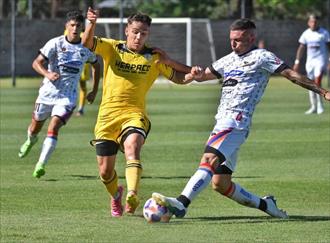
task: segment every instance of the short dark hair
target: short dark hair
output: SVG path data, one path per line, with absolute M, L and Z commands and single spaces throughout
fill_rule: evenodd
M 231 24 L 230 29 L 231 30 L 243 30 L 256 29 L 256 25 L 255 24 L 252 20 L 245 18 L 236 20 Z
M 84 23 L 84 17 L 81 13 L 80 11 L 74 10 L 73 11 L 69 11 L 66 15 L 66 22 L 68 22 L 72 20 L 82 23 Z
M 130 24 L 135 21 L 137 22 L 141 22 L 147 24 L 149 26 L 151 25 L 152 19 L 147 15 L 139 12 L 134 14 L 133 14 L 128 17 L 127 20 L 128 24 Z

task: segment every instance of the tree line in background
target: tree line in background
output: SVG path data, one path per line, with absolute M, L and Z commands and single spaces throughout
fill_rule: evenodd
M 23 18 L 27 17 L 39 19 L 50 19 L 63 17 L 67 11 L 78 8 L 85 12 L 89 6 L 100 9 L 100 17 L 119 17 L 120 6 L 122 6 L 124 17 L 138 10 L 147 13 L 153 17 L 178 17 L 209 18 L 215 20 L 219 19 L 238 18 L 242 15 L 243 9 L 245 17 L 256 19 L 271 19 L 275 20 L 296 19 L 306 19 L 307 15 L 311 13 L 316 13 L 324 19 L 329 18 L 330 4 L 330 0 L 106 0 L 13 0 L 0 0 L 0 19 L 6 18 L 10 17 L 11 9 L 11 3 L 15 2 L 17 11 L 16 16 Z M 105 5 L 109 7 L 100 7 Z

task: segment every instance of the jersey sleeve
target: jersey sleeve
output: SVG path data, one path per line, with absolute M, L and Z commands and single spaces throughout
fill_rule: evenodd
M 212 63 L 211 66 L 209 66 L 210 71 L 219 79 L 223 77 L 224 72 L 224 68 L 222 58 Z
M 171 80 L 173 78 L 174 74 L 174 69 L 171 67 L 167 65 L 162 63 L 159 63 L 158 62 L 157 67 L 162 75 L 168 79 Z
M 97 57 L 94 53 L 90 52 L 90 55 L 87 61 L 89 63 L 93 64 L 97 62 Z
M 274 54 L 273 53 L 268 51 L 264 51 L 261 55 L 260 57 L 261 67 L 262 68 L 267 71 L 271 73 L 273 73 L 277 71 L 280 66 L 283 66 L 284 62 L 280 59 Z
M 308 45 L 307 44 L 306 36 L 306 32 L 307 31 L 303 32 L 298 41 L 300 44 Z
M 111 56 L 113 52 L 113 46 L 114 40 L 110 39 L 103 38 L 99 37 L 94 37 L 94 42 L 92 50 L 97 54 L 101 56 L 104 59 L 109 58 L 109 56 Z
M 55 56 L 56 54 L 56 43 L 55 39 L 52 39 L 48 41 L 39 51 L 40 54 L 47 60 L 48 60 Z

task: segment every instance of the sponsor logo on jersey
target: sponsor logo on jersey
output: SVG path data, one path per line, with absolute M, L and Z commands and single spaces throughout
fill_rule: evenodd
M 224 81 L 222 86 L 224 87 L 229 86 L 231 86 L 232 87 L 237 85 L 238 81 L 234 79 L 229 79 Z
M 143 74 L 147 73 L 150 69 L 151 65 L 145 65 L 137 64 L 139 65 L 127 63 L 117 60 L 116 59 L 115 65 L 117 68 L 117 69 L 125 72 L 138 73 Z

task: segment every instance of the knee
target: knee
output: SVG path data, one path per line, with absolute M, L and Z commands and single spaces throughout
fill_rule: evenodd
M 111 180 L 113 176 L 114 170 L 108 169 L 104 167 L 101 167 L 100 165 L 99 169 L 99 173 L 100 179 L 104 182 Z

